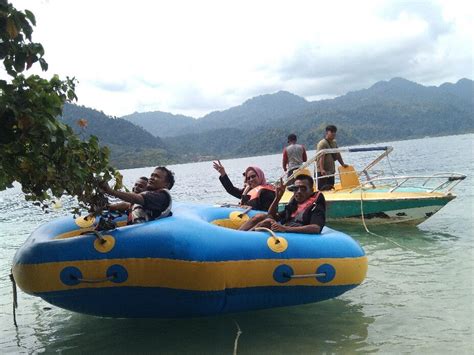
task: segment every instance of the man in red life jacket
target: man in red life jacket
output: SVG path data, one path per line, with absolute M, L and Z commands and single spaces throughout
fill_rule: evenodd
M 269 209 L 268 215 L 262 214 L 256 215 L 247 225 L 249 229 L 253 228 L 262 227 L 268 228 L 274 231 L 298 233 L 320 234 L 325 224 L 325 217 L 326 205 L 324 195 L 320 192 L 315 193 L 313 190 L 314 182 L 313 178 L 307 175 L 299 175 L 295 178 L 294 187 L 294 196 L 282 212 L 277 212 L 279 202 L 285 191 L 286 186 L 282 183 L 276 188 L 276 196 Z

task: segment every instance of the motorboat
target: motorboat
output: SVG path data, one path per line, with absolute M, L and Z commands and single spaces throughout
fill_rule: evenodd
M 316 170 L 315 163 L 319 156 L 326 154 L 379 152 L 380 154 L 363 168 L 358 171 L 352 166 L 339 166 L 337 173 L 333 175 L 336 181 L 333 190 L 323 191 L 327 204 L 327 220 L 331 222 L 361 222 L 374 224 L 401 223 L 416 225 L 420 224 L 440 210 L 444 206 L 457 197 L 451 190 L 467 176 L 459 173 L 439 173 L 419 175 L 395 175 L 388 155 L 394 150 L 392 146 L 377 146 L 375 147 L 345 148 L 325 149 L 318 152 L 287 179 L 288 182 L 302 172 L 316 177 Z M 389 174 L 372 169 L 384 159 L 386 159 L 390 168 Z M 280 201 L 280 208 L 284 208 L 293 195 L 290 185 Z M 313 174 L 308 170 L 312 165 L 314 166 Z

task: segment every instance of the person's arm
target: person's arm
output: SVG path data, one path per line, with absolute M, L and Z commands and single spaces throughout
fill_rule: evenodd
M 234 186 L 228 176 L 226 172 L 224 167 L 220 161 L 221 160 L 218 160 L 213 162 L 213 168 L 220 173 L 219 179 L 221 183 L 227 192 L 233 196 L 237 198 L 241 199 L 243 194 L 243 189 L 239 189 L 235 187 Z
M 227 192 L 231 195 L 237 198 L 241 199 L 243 195 L 243 190 L 236 188 L 232 183 L 230 179 L 227 174 L 223 176 L 219 176 L 219 179 L 221 183 Z
M 322 154 L 319 158 L 319 166 L 320 174 L 322 175 L 326 175 L 326 171 L 324 169 L 324 162 L 325 154 Z
M 304 163 L 305 162 L 307 161 L 307 155 L 306 150 L 304 146 L 305 145 L 302 145 L 303 151 L 302 159 Z
M 143 197 L 141 194 L 137 194 L 132 192 L 126 192 L 114 190 L 106 183 L 104 183 L 100 185 L 100 187 L 105 193 L 115 197 L 119 198 L 124 201 L 134 204 L 138 204 L 143 205 L 144 201 Z
M 337 159 L 340 164 L 345 167 L 347 167 L 347 166 L 344 162 L 340 153 L 337 153 Z
M 288 156 L 286 148 L 286 146 L 283 151 L 283 155 L 282 166 L 284 171 L 286 172 L 287 170 L 288 160 Z
M 284 184 L 282 179 L 280 177 L 280 183 L 277 185 L 275 193 L 275 197 L 270 206 L 268 210 L 268 214 L 273 218 L 275 219 L 277 218 L 278 206 L 279 202 L 281 199 L 286 189 L 286 185 Z
M 302 226 L 287 226 L 274 222 L 271 226 L 271 230 L 273 231 L 288 232 L 297 233 L 312 234 L 316 234 L 320 233 L 321 229 L 320 225 L 315 224 L 311 224 Z
M 116 203 L 110 204 L 106 208 L 110 211 L 118 211 L 122 212 L 126 211 L 130 209 L 131 204 L 127 202 L 120 202 Z
M 317 164 L 318 162 L 319 171 L 321 175 L 326 175 L 326 172 L 324 168 L 325 154 L 322 154 L 318 159 Z M 317 144 L 317 152 L 322 151 L 320 150 L 326 149 L 328 148 L 327 144 L 324 143 L 324 140 Z

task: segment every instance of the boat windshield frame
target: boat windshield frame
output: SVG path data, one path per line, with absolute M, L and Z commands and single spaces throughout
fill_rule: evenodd
M 440 172 L 429 175 L 419 175 L 397 176 L 394 172 L 390 162 L 389 155 L 394 149 L 392 146 L 375 146 L 371 147 L 339 148 L 323 149 L 318 151 L 313 157 L 308 160 L 298 169 L 294 171 L 292 175 L 283 180 L 286 184 L 297 176 L 304 169 L 308 169 L 312 164 L 313 168 L 313 175 L 316 180 L 318 179 L 316 172 L 316 162 L 320 156 L 327 154 L 346 153 L 355 153 L 377 151 L 383 151 L 360 171 L 357 172 L 358 177 L 364 177 L 364 181 L 360 182 L 360 186 L 354 188 L 348 192 L 352 192 L 362 189 L 374 189 L 382 185 L 390 187 L 388 192 L 393 193 L 408 182 L 412 182 L 415 180 L 421 181 L 419 187 L 426 190 L 429 193 L 439 192 L 444 193 L 450 193 L 460 182 L 466 178 L 465 174 L 454 172 Z M 385 158 L 388 161 L 392 176 L 372 177 L 368 174 L 370 170 Z M 340 172 L 334 174 L 324 176 L 324 178 L 333 176 L 340 181 Z M 433 181 L 434 179 L 440 182 L 433 187 L 428 186 L 428 182 Z

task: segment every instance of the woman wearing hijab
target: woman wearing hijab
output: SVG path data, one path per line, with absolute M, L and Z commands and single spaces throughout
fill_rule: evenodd
M 240 199 L 240 204 L 242 205 L 251 206 L 254 210 L 268 211 L 269 208 L 275 196 L 275 188 L 271 185 L 267 184 L 263 171 L 259 168 L 255 166 L 250 166 L 245 170 L 244 175 L 245 180 L 244 184 L 244 188 L 241 189 L 237 188 L 233 185 L 220 161 L 219 160 L 213 164 L 214 169 L 220 173 L 219 179 L 226 191 L 233 196 Z

